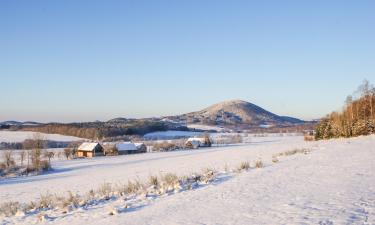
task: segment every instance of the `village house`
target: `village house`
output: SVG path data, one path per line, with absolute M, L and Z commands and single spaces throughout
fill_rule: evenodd
M 147 149 L 146 146 L 142 143 L 123 142 L 122 142 L 121 143 L 117 143 L 116 146 L 119 155 L 127 154 L 144 153 L 148 150 Z
M 98 143 L 96 142 L 83 142 L 78 148 L 76 152 L 76 156 L 79 157 L 91 157 L 100 156 L 104 155 L 103 147 Z

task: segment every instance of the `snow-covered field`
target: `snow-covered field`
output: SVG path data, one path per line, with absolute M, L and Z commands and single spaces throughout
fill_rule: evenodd
M 37 132 L 25 131 L 0 131 L 0 142 L 22 142 L 27 139 L 32 139 L 33 137 Z M 44 133 L 40 135 L 46 140 L 61 141 L 75 141 L 84 140 L 82 139 L 77 137 L 60 135 L 61 134 L 44 134 Z
M 34 200 L 44 193 L 64 193 L 68 190 L 81 193 L 98 187 L 105 182 L 124 183 L 131 179 L 145 180 L 149 175 L 169 172 L 186 175 L 208 167 L 222 170 L 226 167 L 235 168 L 244 160 L 253 163 L 260 158 L 266 165 L 261 169 L 254 169 L 238 174 L 232 173 L 218 182 L 199 188 L 149 200 L 143 205 L 112 216 L 107 213 L 111 204 L 121 204 L 121 201 L 100 205 L 91 209 L 81 209 L 61 217 L 47 219 L 46 223 L 67 224 L 232 224 L 375 224 L 375 136 L 314 142 L 304 142 L 302 136 L 288 136 L 284 137 L 272 136 L 270 137 L 252 137 L 251 142 L 239 145 L 195 150 L 145 154 L 66 161 L 53 162 L 54 171 L 48 174 L 31 177 L 22 177 L 0 181 L 0 201 L 19 201 L 23 202 Z M 271 163 L 272 154 L 303 148 L 309 149 L 311 153 L 280 157 L 278 163 Z M 28 224 L 35 220 L 15 218 L 2 221 L 4 222 Z
M 209 130 L 214 130 L 218 132 L 223 132 L 227 130 L 229 130 L 222 127 L 214 126 L 207 125 L 197 124 L 188 124 L 187 127 L 192 129 Z
M 166 139 L 184 137 L 190 137 L 203 134 L 202 133 L 202 132 L 184 131 L 177 131 L 170 130 L 166 131 L 161 131 L 149 133 L 144 135 L 145 138 L 152 139 Z

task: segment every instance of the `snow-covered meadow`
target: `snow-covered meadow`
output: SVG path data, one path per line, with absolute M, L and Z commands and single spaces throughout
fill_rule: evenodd
M 63 194 L 69 191 L 81 194 L 97 188 L 105 182 L 116 184 L 134 180 L 144 181 L 151 175 L 158 175 L 172 172 L 179 176 L 188 175 L 206 168 L 212 168 L 219 171 L 223 171 L 228 168 L 236 168 L 241 162 L 248 161 L 252 167 L 257 160 L 262 160 L 265 166 L 261 169 L 254 169 L 241 173 L 230 173 L 218 181 L 203 187 L 157 198 L 145 198 L 139 207 L 135 206 L 115 215 L 109 215 L 109 209 L 119 207 L 125 202 L 121 199 L 89 208 L 81 208 L 59 217 L 46 217 L 46 223 L 67 224 L 203 224 L 375 224 L 375 217 L 375 158 L 375 136 L 312 142 L 304 142 L 302 136 L 275 136 L 251 137 L 250 142 L 242 144 L 204 149 L 130 155 L 53 162 L 54 171 L 40 176 L 20 177 L 0 181 L 0 201 L 15 201 L 26 202 L 38 199 L 42 193 Z M 272 155 L 295 149 L 308 149 L 310 153 L 279 157 L 279 163 L 272 163 Z M 35 216 L 4 218 L 3 223 L 22 223 L 27 224 L 37 221 Z
M 38 133 L 37 132 L 27 131 L 10 131 L 0 130 L 0 142 L 22 142 L 27 139 L 33 139 L 34 135 Z M 84 139 L 76 137 L 71 136 L 67 136 L 58 134 L 41 134 L 39 133 L 43 139 L 47 140 L 56 141 L 79 141 Z

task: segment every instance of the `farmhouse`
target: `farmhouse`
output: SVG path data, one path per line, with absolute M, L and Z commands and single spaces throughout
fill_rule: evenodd
M 146 152 L 147 150 L 146 146 L 142 143 L 123 142 L 122 142 L 121 143 L 117 143 L 116 146 L 119 155 L 127 154 L 142 153 Z
M 134 143 L 136 146 L 139 154 L 140 153 L 146 153 L 147 151 L 147 146 L 143 143 Z
M 193 148 L 195 149 L 201 147 L 211 147 L 211 142 L 209 137 L 193 137 L 191 138 L 190 138 L 186 141 L 185 146 L 188 148 Z
M 100 156 L 104 155 L 103 148 L 99 143 L 93 142 L 83 142 L 78 148 L 76 153 L 77 157 L 91 157 Z

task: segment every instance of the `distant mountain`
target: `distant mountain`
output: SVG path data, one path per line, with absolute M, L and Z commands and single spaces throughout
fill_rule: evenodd
M 13 126 L 28 126 L 37 125 L 41 125 L 42 123 L 31 121 L 19 122 L 21 121 L 2 121 L 4 122 L 0 122 L 0 125 Z
M 196 124 L 219 125 L 238 125 L 261 126 L 267 125 L 276 126 L 295 125 L 304 123 L 304 121 L 296 118 L 285 116 L 280 116 L 270 112 L 254 104 L 245 101 L 239 100 L 232 100 L 218 103 L 211 106 L 200 111 L 184 114 L 180 116 L 169 117 L 169 118 L 181 121 L 185 121 L 190 124 Z

